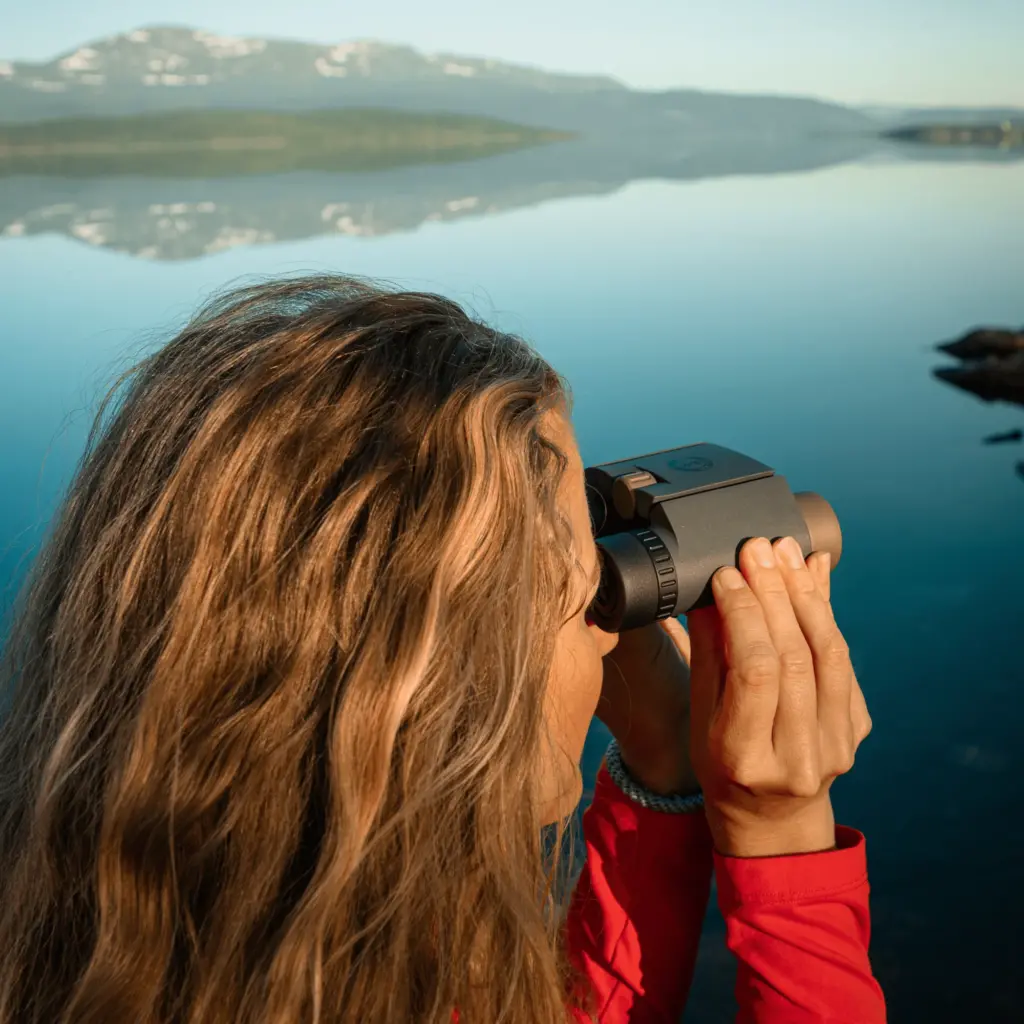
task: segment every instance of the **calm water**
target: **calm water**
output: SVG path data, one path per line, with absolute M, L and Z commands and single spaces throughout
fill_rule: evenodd
M 983 435 L 1024 425 L 1024 410 L 982 403 L 931 378 L 930 370 L 946 361 L 930 348 L 981 322 L 1007 326 L 1024 323 L 1024 166 L 877 161 L 797 174 L 629 184 L 617 191 L 552 199 L 490 212 L 464 192 L 452 196 L 455 221 L 411 215 L 385 235 L 340 234 L 224 249 L 229 242 L 265 238 L 256 228 L 220 239 L 204 257 L 158 262 L 102 247 L 105 228 L 78 228 L 78 237 L 27 232 L 0 239 L 0 585 L 16 579 L 77 459 L 99 390 L 126 360 L 163 339 L 208 292 L 244 275 L 319 270 L 354 272 L 444 292 L 533 341 L 573 382 L 583 457 L 596 462 L 703 439 L 738 448 L 778 468 L 796 489 L 817 489 L 832 501 L 844 526 L 847 551 L 834 579 L 834 597 L 876 724 L 853 773 L 835 786 L 838 817 L 867 833 L 873 891 L 873 954 L 895 1021 L 1011 1020 L 1024 993 L 1019 883 L 1024 857 L 1023 635 L 1024 481 L 1013 473 L 1021 448 L 981 446 Z M 688 1020 L 728 1020 L 732 974 L 712 911 Z M 591 778 L 607 737 L 595 730 L 586 753 Z M 167 185 L 158 202 L 176 203 L 175 187 Z M 345 197 L 344 179 L 329 183 L 339 201 Z

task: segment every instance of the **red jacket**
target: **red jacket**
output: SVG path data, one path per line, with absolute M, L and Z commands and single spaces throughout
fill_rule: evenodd
M 583 815 L 587 860 L 572 897 L 566 927 L 570 953 L 597 991 L 597 1019 L 604 1024 L 679 1024 L 686 1003 L 714 870 L 719 903 L 727 928 L 727 945 L 738 960 L 736 992 L 740 1024 L 809 1024 L 815 1022 L 874 1024 L 887 1020 L 883 994 L 872 973 L 868 957 L 870 924 L 864 836 L 851 828 L 836 827 L 837 850 L 820 853 L 752 859 L 725 857 L 714 851 L 704 813 L 669 814 L 642 808 L 617 789 L 603 764 L 598 774 L 593 802 Z

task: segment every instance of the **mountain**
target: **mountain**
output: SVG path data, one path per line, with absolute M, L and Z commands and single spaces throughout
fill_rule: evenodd
M 486 59 L 446 54 L 425 54 L 408 47 L 369 41 L 348 42 L 333 46 L 283 40 L 226 37 L 184 27 L 154 26 L 95 41 L 45 63 L 0 62 L 0 110 L 8 123 L 83 116 L 135 115 L 178 109 L 309 110 L 346 107 L 375 107 L 486 116 L 542 128 L 598 134 L 623 140 L 653 134 L 696 140 L 742 135 L 769 138 L 819 133 L 871 131 L 875 123 L 865 114 L 840 105 L 800 98 L 714 94 L 694 90 L 636 91 L 609 77 L 560 74 Z
M 421 53 L 410 47 L 363 40 L 328 46 L 295 41 L 219 36 L 205 31 L 175 26 L 154 26 L 95 41 L 45 63 L 3 62 L 0 73 L 7 83 L 43 95 L 104 97 L 110 90 L 140 88 L 155 96 L 168 89 L 186 93 L 197 88 L 211 94 L 222 87 L 261 80 L 288 85 L 296 95 L 343 83 L 347 86 L 361 83 L 423 85 L 465 80 L 567 92 L 583 92 L 609 89 L 622 91 L 625 87 L 610 77 L 559 74 L 487 59 Z

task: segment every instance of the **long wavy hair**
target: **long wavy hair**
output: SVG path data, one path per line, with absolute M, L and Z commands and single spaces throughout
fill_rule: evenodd
M 557 894 L 561 857 L 546 856 L 533 777 L 545 732 L 542 709 L 555 633 L 570 611 L 571 538 L 555 497 L 567 460 L 543 430 L 542 415 L 568 399 L 565 383 L 525 342 L 492 330 L 440 296 L 394 291 L 362 281 L 325 276 L 258 284 L 215 298 L 172 340 L 122 374 L 102 400 L 77 472 L 14 608 L 0 679 L 0 1023 L 5 1024 L 198 1024 L 452 1021 L 521 1024 L 564 1022 L 567 1000 L 586 1003 L 564 948 Z

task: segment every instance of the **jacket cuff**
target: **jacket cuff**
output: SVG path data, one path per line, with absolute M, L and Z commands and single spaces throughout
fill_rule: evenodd
M 695 843 L 710 853 L 711 839 L 703 807 L 686 814 L 668 813 L 643 806 L 630 798 L 618 787 L 609 774 L 606 764 L 603 760 L 596 777 L 592 807 L 596 809 L 597 816 L 614 822 L 617 831 L 636 835 L 644 856 L 658 860 L 675 861 L 685 865 L 693 855 Z
M 836 826 L 836 849 L 821 852 L 758 858 L 745 858 L 726 856 L 714 851 L 714 863 L 720 908 L 724 915 L 742 905 L 762 905 L 798 902 L 838 894 L 865 884 L 867 880 L 867 870 L 865 838 L 859 831 L 843 826 Z

